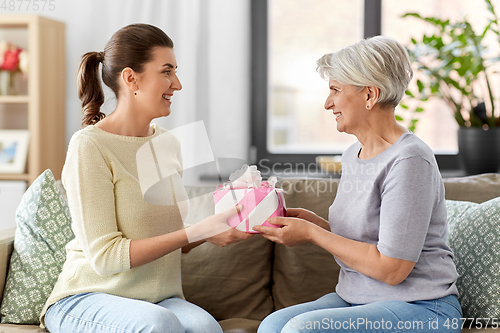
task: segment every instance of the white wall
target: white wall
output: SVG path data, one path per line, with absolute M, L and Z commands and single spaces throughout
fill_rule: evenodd
M 171 116 L 156 120 L 162 127 L 173 128 L 195 121 L 204 120 L 215 157 L 229 157 L 247 160 L 250 141 L 249 112 L 250 78 L 250 0 L 84 0 L 53 0 L 55 11 L 27 11 L 15 11 L 10 14 L 37 14 L 61 21 L 66 24 L 67 79 L 66 106 L 66 138 L 67 144 L 74 132 L 80 129 L 81 119 L 81 109 L 76 90 L 76 75 L 81 56 L 87 51 L 102 51 L 105 44 L 114 32 L 128 24 L 136 22 L 150 23 L 160 27 L 173 39 L 183 90 L 174 95 Z M 111 90 L 106 90 L 107 99 L 103 107 L 106 114 L 112 111 L 115 103 Z

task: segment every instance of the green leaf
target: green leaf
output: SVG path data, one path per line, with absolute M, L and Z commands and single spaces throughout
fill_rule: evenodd
M 418 79 L 417 82 L 418 89 L 420 93 L 422 93 L 424 89 L 424 85 L 421 80 Z
M 410 124 L 408 128 L 410 131 L 414 132 L 416 128 L 416 125 L 418 121 L 418 119 L 412 119 L 410 122 Z
M 407 90 L 405 92 L 406 95 L 412 98 L 415 98 L 415 96 L 411 91 Z

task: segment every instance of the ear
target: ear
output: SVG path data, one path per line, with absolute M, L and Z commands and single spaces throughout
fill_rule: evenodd
M 380 93 L 380 89 L 378 87 L 372 86 L 367 86 L 366 89 L 366 97 L 365 95 L 366 101 L 366 105 L 367 109 L 372 109 L 373 107 L 377 102 L 379 98 Z
M 121 75 L 122 82 L 126 85 L 128 89 L 129 89 L 133 92 L 137 91 L 139 89 L 137 80 L 138 76 L 136 72 L 132 69 L 129 67 L 127 67 L 122 70 Z

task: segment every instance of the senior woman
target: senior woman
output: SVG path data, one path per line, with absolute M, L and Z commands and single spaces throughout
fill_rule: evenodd
M 396 122 L 394 112 L 414 74 L 405 48 L 392 38 L 379 36 L 361 41 L 335 53 L 325 55 L 317 61 L 319 74 L 329 80 L 330 92 L 324 107 L 334 114 L 338 131 L 355 135 L 358 141 L 345 151 L 342 158 L 342 174 L 336 198 L 329 210 L 329 222 L 305 209 L 288 209 L 286 217 L 269 219 L 270 223 L 280 225 L 278 229 L 260 226 L 253 227 L 270 240 L 289 246 L 311 241 L 332 253 L 341 268 L 336 293 L 328 294 L 314 301 L 285 308 L 268 316 L 259 327 L 259 332 L 457 332 L 461 331 L 461 308 L 457 298 L 458 293 L 455 283 L 458 276 L 453 260 L 453 254 L 446 241 L 447 231 L 444 185 L 432 150 L 420 139 Z

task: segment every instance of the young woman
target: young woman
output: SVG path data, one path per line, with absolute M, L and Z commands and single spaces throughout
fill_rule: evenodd
M 266 238 L 289 246 L 308 241 L 319 245 L 334 255 L 341 268 L 336 293 L 328 294 L 313 302 L 297 305 L 277 311 L 266 318 L 259 327 L 259 333 L 308 332 L 459 332 L 460 328 L 454 329 L 462 314 L 455 284 L 458 276 L 453 260 L 453 254 L 447 243 L 446 211 L 443 182 L 432 150 L 420 139 L 400 125 L 395 119 L 394 112 L 413 75 L 408 55 L 403 46 L 391 38 L 378 36 L 355 44 L 332 54 L 327 54 L 318 60 L 318 72 L 329 81 L 330 92 L 324 107 L 333 113 L 337 122 L 337 130 L 355 135 L 358 141 L 344 152 L 342 159 L 342 174 L 337 195 L 329 211 L 329 222 L 305 209 L 287 209 L 287 217 L 271 219 L 271 223 L 282 225 L 280 229 L 258 226 L 253 229 L 263 232 Z
M 176 74 L 177 64 L 171 39 L 159 28 L 144 24 L 132 24 L 116 32 L 105 46 L 104 52 L 89 52 L 83 56 L 78 75 L 79 97 L 82 101 L 85 128 L 72 135 L 61 179 L 67 191 L 75 238 L 67 246 L 67 258 L 57 282 L 41 314 L 41 322 L 51 332 L 223 332 L 213 317 L 201 308 L 184 300 L 181 283 L 181 248 L 188 250 L 206 239 L 218 245 L 226 245 L 252 236 L 233 229 L 215 235 L 208 233 L 210 224 L 224 222 L 236 209 L 209 218 L 197 227 L 183 228 L 181 209 L 187 197 L 180 181 L 182 166 L 179 142 L 171 133 L 151 123 L 154 118 L 170 115 L 174 93 L 183 88 Z M 169 170 L 165 189 L 173 199 L 171 204 L 152 204 L 145 199 L 141 190 L 141 179 L 136 158 L 139 148 L 155 146 L 153 168 L 163 170 Z M 98 74 L 102 64 L 102 81 L 112 89 L 118 99 L 116 109 L 106 118 L 100 110 L 104 97 Z M 161 148 L 157 143 L 161 137 Z

